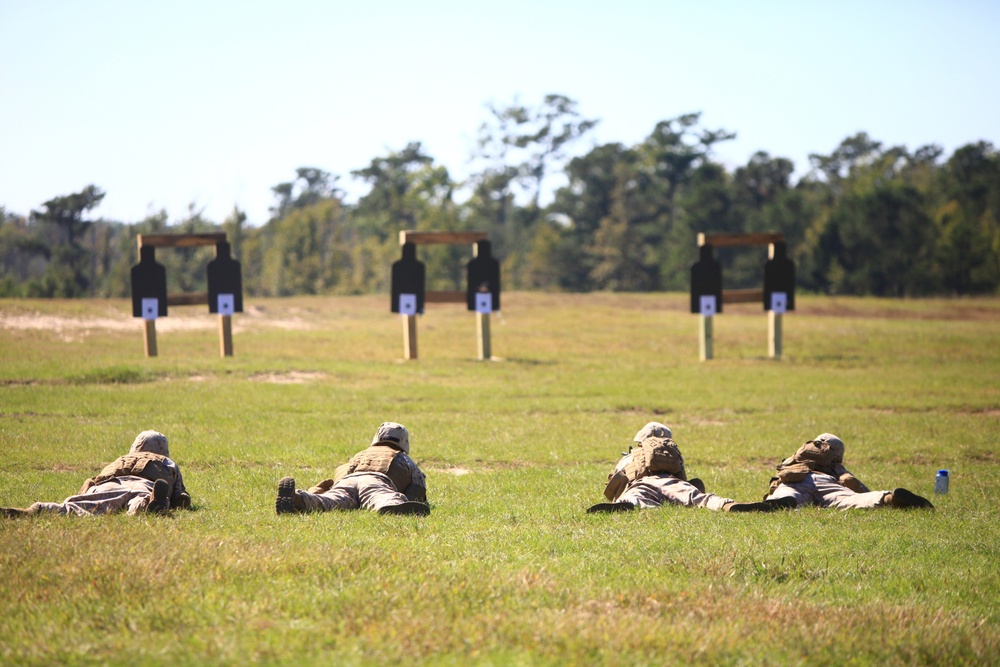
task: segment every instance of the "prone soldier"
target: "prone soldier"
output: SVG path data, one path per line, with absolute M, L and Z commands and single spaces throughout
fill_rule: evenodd
M 380 514 L 413 515 L 429 515 L 430 509 L 426 500 L 426 477 L 409 455 L 410 449 L 408 431 L 403 425 L 393 422 L 385 422 L 379 427 L 368 448 L 358 453 L 348 462 L 337 468 L 333 479 L 326 479 L 307 490 L 296 489 L 294 478 L 286 476 L 279 481 L 275 508 L 278 514 L 320 511 L 364 509 L 376 511 Z
M 604 495 L 610 502 L 595 504 L 588 509 L 587 513 L 616 512 L 655 507 L 668 503 L 691 507 L 702 507 L 715 511 L 738 512 L 765 512 L 794 508 L 794 502 L 786 499 L 769 500 L 756 503 L 738 503 L 731 499 L 706 492 L 703 482 L 696 478 L 688 480 L 682 455 L 672 436 L 670 428 L 660 422 L 649 422 L 635 435 L 634 443 L 623 456 L 609 476 Z
M 769 490 L 765 497 L 765 502 L 792 499 L 797 506 L 814 504 L 824 508 L 829 507 L 841 509 L 887 507 L 902 509 L 919 508 L 934 509 L 930 501 L 903 488 L 897 488 L 891 491 L 870 491 L 867 486 L 844 467 L 843 462 L 845 447 L 841 439 L 830 433 L 824 433 L 805 443 L 792 455 L 777 466 L 777 476 L 771 477 Z
M 37 502 L 26 508 L 0 508 L 0 514 L 10 517 L 15 517 L 48 513 L 84 515 L 97 515 L 125 511 L 131 515 L 143 512 L 163 513 L 172 508 L 190 509 L 191 499 L 185 488 L 179 467 L 169 456 L 168 438 L 157 431 L 148 430 L 140 433 L 133 442 L 128 453 L 109 464 L 96 476 L 85 481 L 77 495 L 68 497 L 62 502 Z

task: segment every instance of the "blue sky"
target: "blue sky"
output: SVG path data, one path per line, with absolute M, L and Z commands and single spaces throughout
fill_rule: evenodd
M 173 222 L 187 217 L 189 206 L 220 223 L 237 204 L 255 225 L 266 221 L 274 184 L 293 179 L 297 167 L 312 165 L 342 176 L 341 184 L 355 197 L 364 190 L 348 173 L 414 140 L 457 178 L 465 177 L 487 102 L 536 104 L 549 92 L 576 99 L 581 115 L 601 122 L 577 152 L 602 142 L 638 143 L 662 120 L 700 110 L 705 127 L 735 131 L 737 139 L 719 146 L 715 156 L 732 170 L 760 149 L 793 160 L 800 175 L 808 170 L 809 153 L 829 153 L 845 138 L 861 130 L 888 145 L 940 144 L 947 152 L 978 139 L 1000 144 L 1000 3 L 988 0 L 828 2 L 623 0 L 527 1 L 252 1 L 0 0 L 0 207 L 24 215 L 47 199 L 95 184 L 108 193 L 95 215 L 133 223 L 164 208 Z

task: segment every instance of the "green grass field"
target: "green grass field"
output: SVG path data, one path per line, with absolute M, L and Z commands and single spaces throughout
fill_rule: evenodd
M 505 293 L 503 317 L 492 317 L 494 362 L 477 362 L 474 317 L 458 306 L 430 306 L 420 321 L 420 360 L 402 362 L 402 326 L 383 296 L 249 300 L 247 313 L 234 317 L 234 358 L 220 359 L 217 318 L 195 307 L 176 308 L 158 324 L 159 357 L 144 358 L 140 325 L 124 301 L 0 301 L 0 506 L 25 506 L 36 500 L 63 500 L 147 428 L 166 432 L 196 507 L 170 516 L 44 517 L 0 521 L 0 664 L 85 664 L 714 665 L 959 665 L 1000 664 L 1000 300 L 889 300 L 799 297 L 798 312 L 785 316 L 783 360 L 766 358 L 767 317 L 755 306 L 730 307 L 715 322 L 715 360 L 698 362 L 697 317 L 686 312 L 686 295 L 554 295 Z M 703 477 L 710 491 L 742 500 L 760 499 L 775 464 L 817 433 L 833 431 L 847 442 L 846 466 L 873 489 L 907 488 L 936 502 L 935 512 L 803 510 L 765 515 L 734 515 L 677 507 L 615 515 L 584 515 L 586 506 L 601 501 L 605 477 L 637 429 L 652 418 L 671 424 L 691 475 Z M 425 519 L 358 512 L 275 516 L 277 479 L 292 474 L 303 488 L 323 478 L 367 442 L 383 420 L 399 420 L 410 429 L 413 456 L 427 474 L 432 515 Z M 935 470 L 951 470 L 951 493 L 932 494 Z

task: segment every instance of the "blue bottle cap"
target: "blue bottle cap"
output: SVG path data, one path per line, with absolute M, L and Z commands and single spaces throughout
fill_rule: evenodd
M 937 473 L 938 476 L 948 477 L 948 470 L 944 469 L 940 469 Z

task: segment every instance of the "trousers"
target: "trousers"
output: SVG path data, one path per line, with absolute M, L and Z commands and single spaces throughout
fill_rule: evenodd
M 308 511 L 322 511 L 359 509 L 378 510 L 386 506 L 403 504 L 408 498 L 396 489 L 388 476 L 380 473 L 365 472 L 350 474 L 338 481 L 326 492 L 315 494 L 302 490 L 295 491 Z
M 702 507 L 715 511 L 721 510 L 724 505 L 734 501 L 709 493 L 703 493 L 686 481 L 665 473 L 642 476 L 631 482 L 616 500 L 629 502 L 641 508 L 653 508 L 668 503 L 691 507 Z
M 782 482 L 767 499 L 790 497 L 796 500 L 799 507 L 812 504 L 825 508 L 850 509 L 855 508 L 864 509 L 881 507 L 888 491 L 873 491 L 862 493 L 855 492 L 842 485 L 833 476 L 823 473 L 813 472 L 806 475 L 800 482 Z
M 36 502 L 29 509 L 38 513 L 48 512 L 63 515 L 73 514 L 78 515 L 94 515 L 125 511 L 131 515 L 146 510 L 153 488 L 154 482 L 137 476 L 121 476 L 91 487 L 85 493 L 68 497 L 62 503 L 48 502 Z

